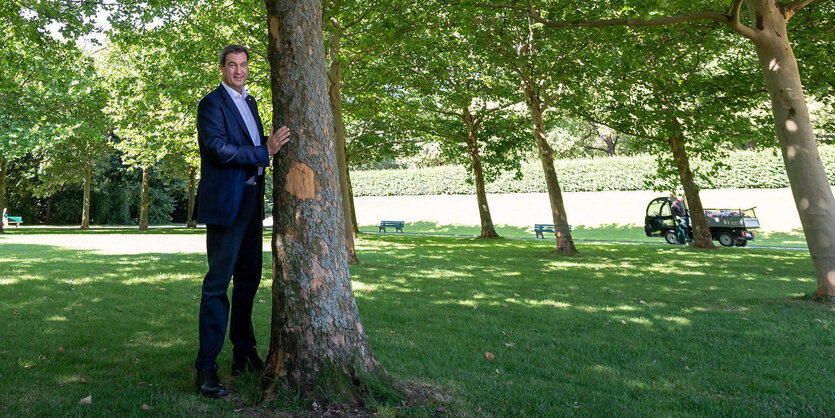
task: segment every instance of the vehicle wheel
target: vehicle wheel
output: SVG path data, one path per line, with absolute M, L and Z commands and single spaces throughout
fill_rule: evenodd
M 669 231 L 665 232 L 664 237 L 667 243 L 672 245 L 676 245 L 680 244 L 677 239 L 677 235 L 675 231 L 673 230 L 667 230 Z
M 717 238 L 719 242 L 722 246 L 728 247 L 733 246 L 736 242 L 736 240 L 730 232 L 726 231 L 723 231 L 718 233 Z
M 748 242 L 748 240 L 746 239 L 740 239 L 738 240 L 737 240 L 735 245 L 739 247 L 743 247 L 747 246 Z

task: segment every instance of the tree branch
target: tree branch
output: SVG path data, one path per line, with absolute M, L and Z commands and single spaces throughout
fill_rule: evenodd
M 785 13 L 785 18 L 787 22 L 796 12 L 797 12 L 809 5 L 818 1 L 819 0 L 795 0 L 790 3 L 786 4 L 778 3 Z
M 756 32 L 739 22 L 739 9 L 743 0 L 734 0 L 731 10 L 736 12 L 732 15 L 719 12 L 707 11 L 700 11 L 647 19 L 634 18 L 614 19 L 583 20 L 571 21 L 555 21 L 544 18 L 533 6 L 532 0 L 527 7 L 509 4 L 497 4 L 481 5 L 481 7 L 494 8 L 501 8 L 517 10 L 526 10 L 533 19 L 547 27 L 554 28 L 595 28 L 625 26 L 646 27 L 665 26 L 702 20 L 710 20 L 719 22 L 728 26 L 738 33 L 752 40 L 757 36 Z M 805 3 L 818 0 L 796 0 L 800 2 Z

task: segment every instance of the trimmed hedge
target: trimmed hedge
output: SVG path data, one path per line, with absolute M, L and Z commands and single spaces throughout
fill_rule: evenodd
M 655 177 L 657 163 L 654 156 L 645 156 L 566 160 L 556 160 L 555 167 L 562 190 L 567 192 L 590 191 L 619 191 L 648 190 L 658 183 Z M 352 171 L 351 180 L 355 196 L 429 195 L 448 194 L 474 194 L 474 187 L 469 180 L 468 171 L 462 166 L 444 166 L 418 169 Z M 789 186 L 781 156 L 773 150 L 736 151 L 721 160 L 728 167 L 709 177 L 712 184 L 700 184 L 704 188 L 781 188 Z M 541 163 L 531 163 L 522 165 L 522 178 L 514 179 L 515 173 L 505 173 L 486 185 L 487 193 L 547 193 Z M 819 151 L 831 184 L 835 185 L 835 145 L 820 145 Z M 694 160 L 696 171 L 707 171 L 710 164 L 703 161 Z

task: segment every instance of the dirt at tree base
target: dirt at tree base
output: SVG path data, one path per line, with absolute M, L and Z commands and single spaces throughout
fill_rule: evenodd
M 424 416 L 444 416 L 449 415 L 449 406 L 452 396 L 449 392 L 429 385 L 413 382 L 398 382 L 399 389 L 406 393 L 405 399 L 401 401 L 399 405 L 386 405 L 382 407 L 393 412 L 396 416 L 418 414 Z M 380 411 L 363 405 L 354 405 L 342 403 L 322 405 L 314 401 L 308 410 L 275 410 L 265 407 L 254 407 L 241 405 L 239 409 L 233 410 L 238 415 L 250 417 L 299 418 L 327 417 L 332 418 L 360 418 L 378 416 Z

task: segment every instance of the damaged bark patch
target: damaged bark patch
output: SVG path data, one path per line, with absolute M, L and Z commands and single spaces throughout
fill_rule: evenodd
M 312 168 L 303 162 L 294 161 L 289 169 L 285 186 L 286 191 L 298 199 L 312 199 L 315 195 L 315 189 L 314 172 Z
M 269 23 L 269 33 L 275 41 L 277 49 L 280 42 L 279 23 L 279 19 L 275 16 L 271 16 Z

